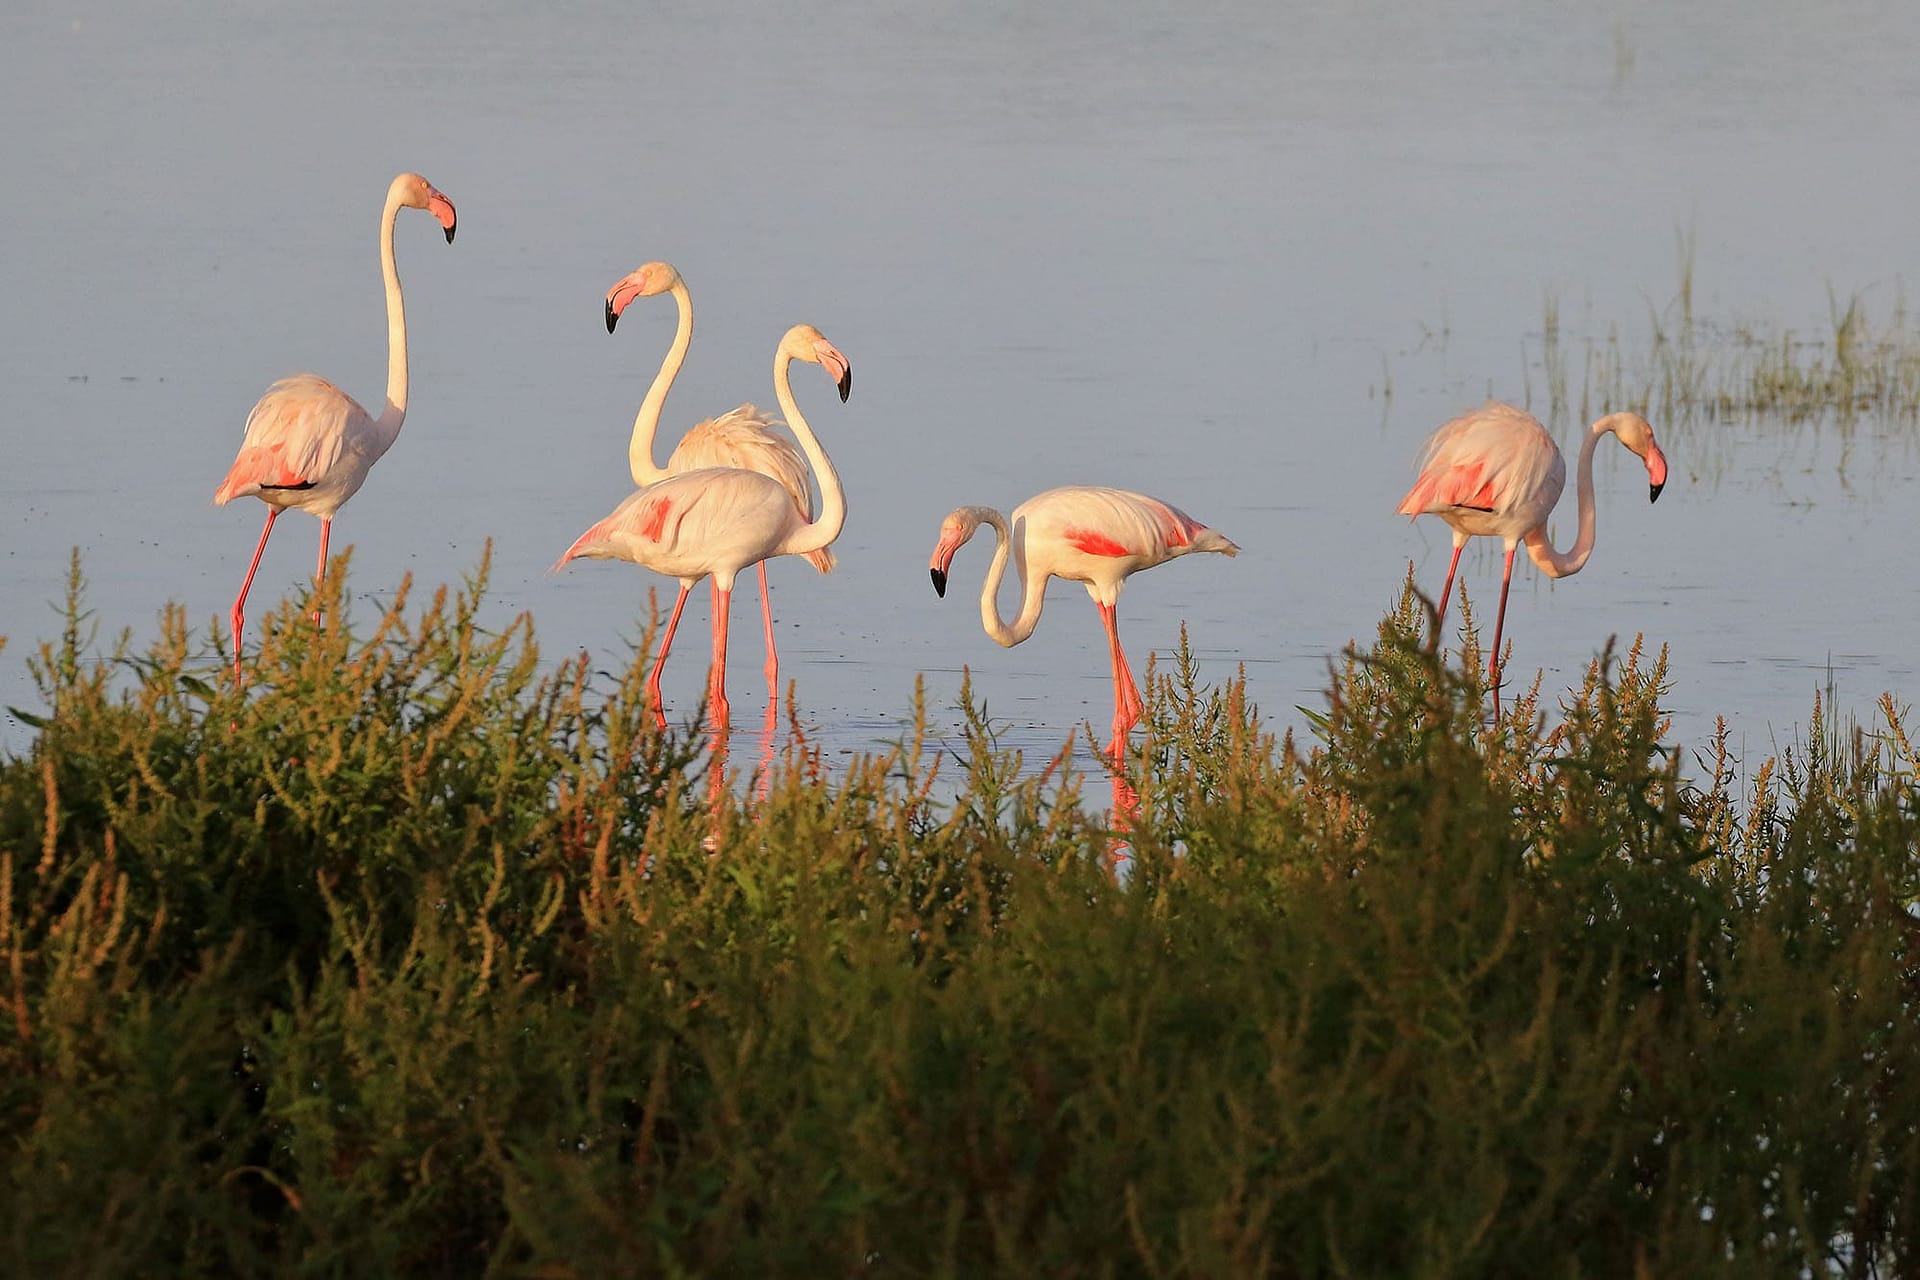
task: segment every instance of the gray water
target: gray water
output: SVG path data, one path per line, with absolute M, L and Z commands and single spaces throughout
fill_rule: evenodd
M 830 578 L 792 560 L 772 568 L 785 669 L 817 734 L 839 751 L 895 737 L 919 672 L 945 725 L 963 664 L 1012 740 L 1049 753 L 1075 725 L 1111 715 L 1103 631 L 1078 584 L 1056 584 L 1038 634 L 1011 651 L 986 640 L 973 603 L 989 546 L 963 550 L 944 602 L 925 573 L 942 514 L 962 502 L 1008 507 L 1057 483 L 1108 483 L 1158 494 L 1237 540 L 1240 558 L 1189 557 L 1135 577 L 1121 603 L 1121 632 L 1138 667 L 1188 627 L 1209 681 L 1245 665 L 1253 698 L 1282 726 L 1319 701 L 1334 654 L 1372 633 L 1408 566 L 1435 591 L 1451 544 L 1444 526 L 1392 515 L 1426 433 L 1489 395 L 1544 404 L 1538 361 L 1543 297 L 1591 332 L 1635 334 L 1676 287 L 1676 236 L 1695 237 L 1697 312 L 1819 332 L 1832 288 L 1890 306 L 1914 243 L 1920 12 L 1903 3 L 1336 5 L 1090 3 L 750 5 L 189 4 L 11 5 L 0 19 L 0 172 L 6 173 L 0 400 L 0 703 L 35 705 L 23 660 L 54 629 L 69 547 L 80 547 L 101 626 L 147 636 L 170 599 L 202 629 L 227 613 L 264 514 L 256 502 L 209 506 L 253 402 L 274 377 L 310 368 L 377 406 L 386 367 L 374 230 L 388 178 L 417 168 L 458 204 L 458 242 L 409 212 L 397 237 L 412 334 L 412 408 L 400 440 L 335 525 L 335 549 L 354 544 L 354 617 L 368 620 L 405 572 L 430 585 L 470 572 L 492 538 L 497 615 L 531 611 L 545 652 L 621 662 L 663 580 L 624 563 L 548 564 L 629 490 L 623 460 L 633 412 L 673 333 L 670 300 L 639 300 L 611 338 L 600 318 L 605 288 L 643 260 L 670 259 L 689 280 L 700 325 L 667 410 L 658 457 L 686 425 L 748 399 L 769 404 L 772 345 L 792 322 L 817 324 L 854 362 L 855 397 L 843 407 L 815 369 L 797 367 L 798 396 L 840 470 L 852 508 Z M 1690 434 L 1657 423 L 1674 475 L 1654 508 L 1633 457 L 1602 450 L 1599 548 L 1583 574 L 1555 585 L 1520 567 L 1509 620 L 1514 670 L 1564 690 L 1613 634 L 1670 645 L 1676 739 L 1699 746 L 1722 714 L 1750 753 L 1791 740 L 1824 685 L 1864 720 L 1883 689 L 1911 697 L 1920 598 L 1906 586 L 1917 457 L 1905 432 L 1841 439 L 1753 421 Z M 311 571 L 317 525 L 300 515 L 280 523 L 256 584 L 253 618 Z M 734 603 L 734 719 L 755 726 L 765 699 L 756 604 L 743 586 Z M 705 674 L 704 588 L 665 681 L 671 712 L 690 716 Z M 1499 557 L 1487 546 L 1462 562 L 1467 589 L 1491 605 Z M 1554 526 L 1563 546 L 1574 531 L 1571 493 Z

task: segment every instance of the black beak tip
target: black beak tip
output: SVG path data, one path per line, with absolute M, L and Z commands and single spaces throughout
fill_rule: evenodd
M 1658 501 L 1665 484 L 1652 484 L 1650 487 L 1650 503 Z
M 843 403 L 847 402 L 850 396 L 852 381 L 850 366 L 838 383 L 839 394 Z
M 444 229 L 445 241 L 450 244 L 454 241 L 456 228 L 453 226 L 449 226 Z
M 944 598 L 948 576 L 939 568 L 931 568 L 930 573 L 932 582 L 938 596 Z
M 614 309 L 610 300 L 605 303 L 605 321 L 607 330 L 609 334 L 614 332 L 619 318 L 618 314 Z

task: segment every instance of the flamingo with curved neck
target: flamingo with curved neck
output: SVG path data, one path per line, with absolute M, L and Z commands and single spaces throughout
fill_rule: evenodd
M 713 579 L 713 657 L 709 677 L 709 707 L 715 724 L 725 723 L 730 707 L 724 691 L 729 601 L 738 571 L 776 555 L 805 555 L 828 546 L 843 529 L 847 508 L 836 470 L 796 403 L 790 381 L 790 365 L 795 359 L 823 365 L 833 377 L 844 403 L 850 393 L 851 373 L 848 359 L 811 325 L 789 328 L 776 350 L 773 371 L 777 399 L 821 488 L 819 517 L 810 519 L 797 512 L 786 489 L 774 478 L 745 468 L 710 467 L 673 474 L 636 492 L 578 538 L 558 560 L 555 569 L 576 558 L 625 559 L 680 580 L 680 586 L 647 687 L 662 723 L 660 679 L 690 589 L 704 576 Z
M 1444 425 L 1427 442 L 1418 477 L 1397 510 L 1409 516 L 1437 514 L 1453 528 L 1453 551 L 1436 618 L 1443 621 L 1462 549 L 1470 536 L 1499 536 L 1506 546 L 1500 603 L 1489 664 L 1498 713 L 1501 640 L 1516 545 L 1524 541 L 1531 559 L 1547 575 L 1559 579 L 1579 572 L 1589 560 L 1597 538 L 1592 458 L 1600 438 L 1610 433 L 1647 465 L 1650 501 L 1658 500 L 1667 478 L 1668 465 L 1645 418 L 1630 412 L 1608 414 L 1592 424 L 1584 439 L 1578 461 L 1577 498 L 1579 529 L 1574 545 L 1564 554 L 1553 549 L 1545 525 L 1565 487 L 1565 461 L 1548 432 L 1531 414 L 1508 404 L 1492 402 Z
M 1143 703 L 1117 636 L 1117 600 L 1126 579 L 1133 573 L 1195 551 L 1237 555 L 1237 544 L 1167 503 L 1139 493 L 1103 487 L 1069 486 L 1042 492 L 1013 510 L 1011 522 L 991 507 L 959 507 L 946 517 L 929 565 L 935 592 L 944 596 L 952 559 L 983 523 L 995 530 L 996 544 L 980 597 L 982 625 L 988 636 L 1005 648 L 1030 638 L 1042 614 L 1048 578 L 1059 577 L 1082 582 L 1099 610 L 1108 637 L 1115 701 L 1111 750 L 1117 760 L 1128 733 L 1144 712 Z M 1020 612 L 1010 624 L 1000 615 L 998 593 L 1011 559 L 1022 587 Z
M 268 505 L 267 520 L 231 614 L 236 681 L 242 677 L 241 656 L 244 604 L 275 521 L 286 508 L 305 510 L 322 520 L 315 582 L 324 577 L 331 523 L 338 510 L 363 484 L 371 467 L 396 441 L 407 411 L 409 387 L 405 310 L 394 250 L 396 216 L 402 207 L 426 209 L 440 222 L 448 244 L 454 240 L 457 217 L 452 202 L 417 173 L 401 173 L 391 182 L 380 219 L 380 253 L 385 291 L 389 352 L 386 404 L 377 419 L 330 382 L 311 373 L 294 374 L 273 384 L 250 412 L 239 453 L 213 498 L 217 506 L 239 497 L 256 496 Z
M 779 482 L 787 491 L 802 519 L 812 519 L 813 506 L 807 461 L 794 445 L 772 429 L 781 424 L 747 402 L 727 414 L 695 424 L 677 443 L 664 469 L 653 463 L 653 450 L 665 401 L 685 361 L 694 328 L 690 294 L 679 271 L 670 264 L 656 261 L 645 264 L 612 285 L 605 298 L 605 318 L 609 334 L 633 299 L 670 293 L 676 302 L 678 320 L 674 338 L 636 414 L 629 449 L 630 471 L 636 486 L 652 485 L 674 474 L 706 467 L 732 467 L 762 472 Z M 767 656 L 765 670 L 770 689 L 778 690 L 778 662 L 765 560 L 757 564 Z M 805 557 L 822 573 L 831 572 L 836 562 L 831 548 L 821 546 Z

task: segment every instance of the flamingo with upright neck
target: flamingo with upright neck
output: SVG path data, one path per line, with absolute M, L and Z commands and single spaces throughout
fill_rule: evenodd
M 1416 481 L 1397 510 L 1407 516 L 1437 514 L 1453 528 L 1453 550 L 1436 617 L 1443 622 L 1462 549 L 1470 536 L 1497 536 L 1505 542 L 1505 565 L 1489 667 L 1498 712 L 1500 659 L 1503 627 L 1516 547 L 1523 541 L 1539 570 L 1556 579 L 1578 573 L 1586 564 L 1597 541 L 1592 460 L 1599 440 L 1610 433 L 1647 465 L 1651 501 L 1657 501 L 1667 478 L 1668 465 L 1649 424 L 1638 414 L 1622 412 L 1604 416 L 1590 426 L 1579 455 L 1577 489 L 1579 532 L 1567 553 L 1554 550 L 1544 526 L 1565 487 L 1565 461 L 1548 432 L 1532 414 L 1508 404 L 1492 402 L 1441 426 L 1427 442 Z
M 996 546 L 980 597 L 982 625 L 989 637 L 1006 648 L 1030 638 L 1041 616 L 1048 578 L 1059 577 L 1082 582 L 1099 610 L 1109 642 L 1115 704 L 1110 751 L 1118 759 L 1128 733 L 1142 715 L 1144 705 L 1117 636 L 1117 600 L 1126 579 L 1133 573 L 1192 552 L 1217 552 L 1233 557 L 1240 549 L 1229 539 L 1167 503 L 1139 493 L 1104 487 L 1070 486 L 1042 492 L 1014 509 L 1010 520 L 992 507 L 959 507 L 945 518 L 929 564 L 935 592 L 944 596 L 952 559 L 983 523 L 995 530 Z M 1022 585 L 1021 609 L 1011 624 L 1001 616 L 997 596 L 1010 559 Z
M 690 590 L 702 577 L 712 577 L 713 656 L 709 676 L 709 711 L 714 724 L 724 724 L 730 712 L 725 689 L 728 607 L 738 571 L 776 555 L 805 555 L 828 546 L 842 532 L 847 508 L 837 473 L 794 399 L 788 370 L 795 359 L 821 365 L 830 373 L 844 402 L 850 393 L 851 373 L 848 359 L 811 325 L 797 325 L 785 332 L 776 351 L 773 373 L 777 400 L 820 486 L 821 506 L 819 516 L 810 520 L 797 511 L 786 488 L 766 474 L 741 468 L 711 467 L 674 474 L 636 492 L 576 539 L 556 564 L 556 569 L 577 558 L 624 559 L 680 580 L 680 588 L 646 687 L 660 717 L 660 676 Z
M 711 467 L 731 467 L 760 472 L 776 480 L 789 495 L 802 520 L 812 520 L 814 510 L 807 462 L 795 445 L 772 430 L 781 423 L 747 402 L 719 417 L 698 423 L 677 442 L 664 469 L 653 463 L 653 449 L 665 400 L 685 361 L 692 335 L 693 317 L 690 294 L 680 273 L 670 263 L 647 262 L 614 284 L 605 297 L 605 318 L 609 334 L 633 299 L 670 293 L 677 304 L 678 322 L 673 341 L 637 412 L 629 447 L 630 471 L 635 484 L 643 487 L 684 472 Z M 767 652 L 765 671 L 770 691 L 778 692 L 778 661 L 765 560 L 757 566 Z M 836 562 L 830 547 L 819 547 L 805 557 L 822 573 L 832 572 Z
M 401 173 L 390 184 L 380 222 L 380 252 L 384 280 L 389 346 L 389 372 L 385 407 L 377 419 L 333 384 L 312 373 L 298 373 L 274 383 L 250 412 L 239 453 L 213 498 L 218 506 L 245 495 L 258 497 L 268 505 L 266 523 L 231 613 L 236 681 L 242 677 L 241 652 L 245 601 L 276 519 L 289 507 L 313 513 L 322 522 L 315 582 L 324 577 L 331 523 L 338 510 L 363 484 L 371 467 L 394 444 L 407 412 L 409 384 L 405 311 L 394 251 L 395 222 L 400 207 L 426 209 L 438 219 L 449 244 L 455 237 L 456 213 L 452 202 L 417 173 Z

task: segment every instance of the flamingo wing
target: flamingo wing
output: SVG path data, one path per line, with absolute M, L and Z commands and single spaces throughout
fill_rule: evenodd
M 1132 491 L 1092 486 L 1070 486 L 1040 494 L 1014 513 L 1016 525 L 1024 514 L 1035 536 L 1055 540 L 1062 549 L 1082 556 L 1132 561 L 1128 571 L 1153 565 L 1194 550 L 1219 551 L 1232 556 L 1238 546 L 1169 503 Z
M 323 480 L 351 448 L 358 432 L 369 420 L 363 408 L 327 380 L 312 374 L 297 374 L 274 383 L 251 410 L 239 453 L 213 498 L 216 504 L 268 490 L 308 490 Z
M 811 521 L 815 513 L 809 467 L 795 444 L 773 430 L 785 424 L 748 402 L 724 415 L 698 423 L 678 442 L 665 468 L 675 474 L 705 468 L 734 468 L 757 472 L 778 482 L 791 498 L 802 521 Z M 837 562 L 829 547 L 810 552 L 807 558 L 822 572 L 831 572 Z
M 1495 402 L 1442 425 L 1427 442 L 1416 481 L 1399 506 L 1399 513 L 1414 516 L 1425 513 L 1442 514 L 1455 508 L 1504 513 L 1522 505 L 1544 503 L 1549 510 L 1564 484 L 1564 468 L 1558 449 L 1539 421 L 1521 409 Z

